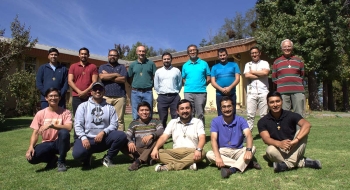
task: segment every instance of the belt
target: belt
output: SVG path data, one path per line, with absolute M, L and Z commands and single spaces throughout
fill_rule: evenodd
M 133 88 L 131 89 L 137 91 L 141 92 L 152 91 L 152 88 Z
M 158 95 L 167 96 L 175 96 L 179 94 L 177 93 L 167 93 L 165 94 L 160 94 Z

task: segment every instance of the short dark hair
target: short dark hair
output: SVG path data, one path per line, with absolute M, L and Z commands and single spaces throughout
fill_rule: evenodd
M 110 52 L 114 51 L 115 53 L 116 51 L 119 57 L 119 51 L 116 49 L 110 49 L 108 53 L 109 56 Z
M 190 101 L 186 99 L 184 99 L 180 100 L 177 104 L 177 108 L 178 110 L 180 105 L 185 103 L 189 103 L 192 110 L 192 105 Z
M 198 49 L 197 45 L 193 44 L 190 44 L 187 48 L 187 53 L 189 53 L 189 48 L 191 47 L 195 47 L 197 49 L 197 53 L 198 53 Z
M 233 103 L 232 99 L 228 96 L 223 96 L 221 100 L 220 101 L 220 106 L 222 102 L 225 101 L 231 101 L 232 106 L 233 104 Z
M 79 49 L 79 55 L 82 50 L 86 50 L 89 55 L 89 49 L 85 47 L 83 47 Z
M 219 56 L 219 53 L 225 52 L 228 56 L 228 53 L 226 49 L 227 48 L 220 48 L 220 50 L 219 48 L 217 52 Z
M 165 55 L 169 55 L 172 60 L 172 56 L 171 53 L 167 52 L 164 52 L 162 55 L 162 60 Z
M 149 103 L 145 101 L 143 101 L 139 103 L 137 107 L 137 111 L 139 111 L 140 107 L 141 107 L 145 106 L 149 108 L 150 112 L 151 111 L 151 107 Z
M 268 103 L 269 98 L 275 96 L 280 97 L 281 101 L 282 100 L 282 96 L 279 92 L 275 91 L 272 91 L 268 93 L 266 98 Z
M 254 49 L 258 50 L 258 52 L 261 52 L 259 48 L 256 46 L 252 47 L 251 47 L 249 51 L 250 52 Z
M 49 96 L 47 95 L 54 91 L 56 91 L 58 93 L 59 97 L 61 97 L 60 90 L 56 88 L 50 88 L 46 90 L 45 93 L 45 97 Z
M 55 48 L 51 48 L 48 50 L 48 54 L 53 53 L 51 52 L 56 52 L 59 56 L 59 51 Z

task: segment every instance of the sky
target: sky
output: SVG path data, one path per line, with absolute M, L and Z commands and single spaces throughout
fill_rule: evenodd
M 5 29 L 5 37 L 11 37 L 10 24 L 17 14 L 20 22 L 30 28 L 32 38 L 38 38 L 40 44 L 72 50 L 78 51 L 81 47 L 86 47 L 90 50 L 90 54 L 106 56 L 109 49 L 114 48 L 114 44 L 122 44 L 131 46 L 139 41 L 157 50 L 160 48 L 164 49 L 169 48 L 179 51 L 185 50 L 189 44 L 199 44 L 203 38 L 208 39 L 209 34 L 215 34 L 224 23 L 224 18 L 233 18 L 237 12 L 244 14 L 247 10 L 254 7 L 256 0 L 223 0 L 219 1 L 213 0 L 136 0 L 103 0 L 99 1 L 85 0 L 34 0 L 0 0 L 0 29 Z

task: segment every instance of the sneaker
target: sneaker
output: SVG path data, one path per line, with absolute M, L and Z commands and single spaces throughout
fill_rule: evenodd
M 48 162 L 45 168 L 45 170 L 48 170 L 56 168 L 57 164 L 58 158 L 56 155 L 50 162 Z
M 231 175 L 236 172 L 236 169 L 232 167 L 230 168 L 221 168 L 221 174 L 222 178 L 227 178 Z
M 279 172 L 283 172 L 287 170 L 288 170 L 288 169 L 287 165 L 283 162 L 277 163 L 279 162 L 273 162 L 274 172 L 278 173 Z
M 107 167 L 113 167 L 114 165 L 112 160 L 106 155 L 105 155 L 102 160 L 103 165 Z
M 67 171 L 67 169 L 64 163 L 58 162 L 57 165 L 58 172 L 62 172 Z
M 159 164 L 155 167 L 155 171 L 158 172 L 164 171 L 168 171 L 168 169 L 166 165 L 163 165 Z
M 321 169 L 322 167 L 322 165 L 320 161 L 318 160 L 313 160 L 309 158 L 305 158 L 305 167 L 317 169 Z
M 91 167 L 93 158 L 91 154 L 87 159 L 83 160 L 82 164 L 84 168 L 88 168 Z
M 194 164 L 190 165 L 189 169 L 195 171 L 197 171 L 197 168 L 196 163 L 192 163 Z
M 140 164 L 139 160 L 137 160 L 133 162 L 128 168 L 129 171 L 134 171 L 139 169 L 140 165 Z

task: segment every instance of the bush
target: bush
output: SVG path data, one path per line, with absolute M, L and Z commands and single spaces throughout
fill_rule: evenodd
M 6 92 L 1 89 L 0 90 L 0 123 L 4 122 L 5 120 L 5 108 L 6 96 Z
M 17 71 L 13 74 L 12 75 L 8 75 L 6 79 L 7 79 L 9 83 L 8 86 L 8 90 L 10 93 L 10 95 L 16 99 L 16 103 L 15 112 L 16 116 L 30 115 L 34 115 L 36 111 L 36 105 L 40 98 L 39 93 L 36 88 L 35 83 L 35 74 L 24 70 L 20 70 L 22 71 Z

